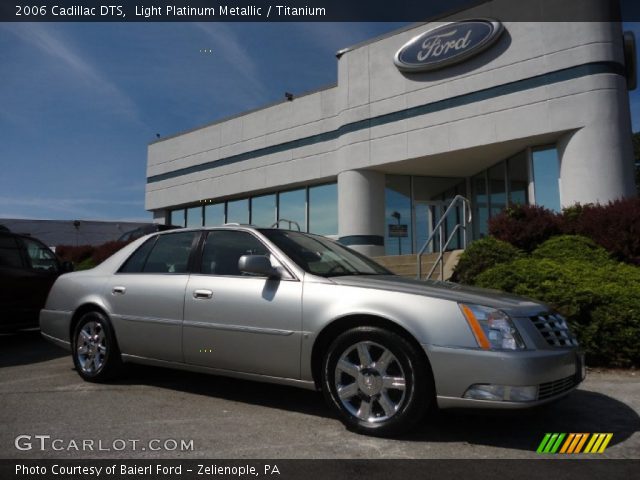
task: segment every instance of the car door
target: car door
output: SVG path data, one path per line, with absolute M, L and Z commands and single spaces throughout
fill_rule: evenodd
M 200 232 L 190 231 L 186 232 L 164 234 L 153 237 L 139 247 L 123 265 L 119 271 L 110 278 L 105 295 L 108 300 L 115 331 L 122 353 L 142 357 L 173 362 L 183 362 L 181 338 L 185 290 L 189 277 L 189 263 Z
M 211 230 L 205 239 L 200 260 L 200 271 L 191 275 L 186 289 L 183 331 L 183 344 L 184 356 L 187 363 L 228 370 L 280 377 L 300 378 L 301 315 L 302 283 L 283 269 L 266 246 L 250 232 L 230 230 Z M 270 278 L 243 274 L 237 269 L 240 256 L 248 254 L 270 256 L 273 266 L 279 266 L 283 274 L 282 278 Z
M 35 275 L 28 264 L 26 255 L 17 237 L 0 233 L 0 329 L 17 327 L 32 324 L 37 324 L 37 316 L 30 305 L 31 287 L 32 279 Z
M 39 315 L 39 311 L 43 308 L 50 290 L 54 282 L 61 272 L 61 266 L 55 254 L 43 243 L 35 239 L 22 237 L 21 239 L 24 244 L 30 269 L 30 292 L 28 304 L 29 309 L 34 313 L 36 319 Z

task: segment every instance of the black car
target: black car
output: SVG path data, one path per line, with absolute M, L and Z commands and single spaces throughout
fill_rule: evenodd
M 63 273 L 73 270 L 71 262 L 61 262 L 53 252 L 42 242 L 29 236 L 16 234 L 5 230 L 0 230 L 0 331 L 4 332 L 38 326 L 39 311 L 43 308 L 49 291 L 56 278 Z

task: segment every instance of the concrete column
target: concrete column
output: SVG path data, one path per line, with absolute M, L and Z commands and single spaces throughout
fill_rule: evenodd
M 384 223 L 385 201 L 385 175 L 379 172 L 350 170 L 338 174 L 338 202 L 339 236 L 342 243 L 368 256 L 377 256 L 384 255 Z
M 584 127 L 561 138 L 558 144 L 560 163 L 561 201 L 563 208 L 577 203 L 606 203 L 613 200 L 637 195 L 634 180 L 634 161 L 631 130 L 629 104 L 625 81 L 619 76 L 617 88 L 589 93 L 590 114 Z
M 161 209 L 159 210 L 152 210 L 153 218 L 153 223 L 160 224 L 167 224 L 169 223 L 167 218 L 168 214 L 167 210 Z

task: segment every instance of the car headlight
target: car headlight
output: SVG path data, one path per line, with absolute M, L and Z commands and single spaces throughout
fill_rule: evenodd
M 511 350 L 519 350 L 525 348 L 524 342 L 512 321 L 508 315 L 501 311 L 493 308 L 477 305 L 460 303 L 459 305 L 480 347 L 484 349 Z

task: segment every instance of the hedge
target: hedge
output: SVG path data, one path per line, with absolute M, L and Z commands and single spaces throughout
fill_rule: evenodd
M 586 238 L 574 236 L 563 236 L 546 241 L 529 256 L 518 258 L 510 262 L 497 264 L 477 276 L 474 284 L 481 287 L 497 289 L 537 299 L 550 305 L 566 317 L 586 352 L 588 365 L 623 367 L 640 366 L 640 268 L 613 260 L 605 250 Z

